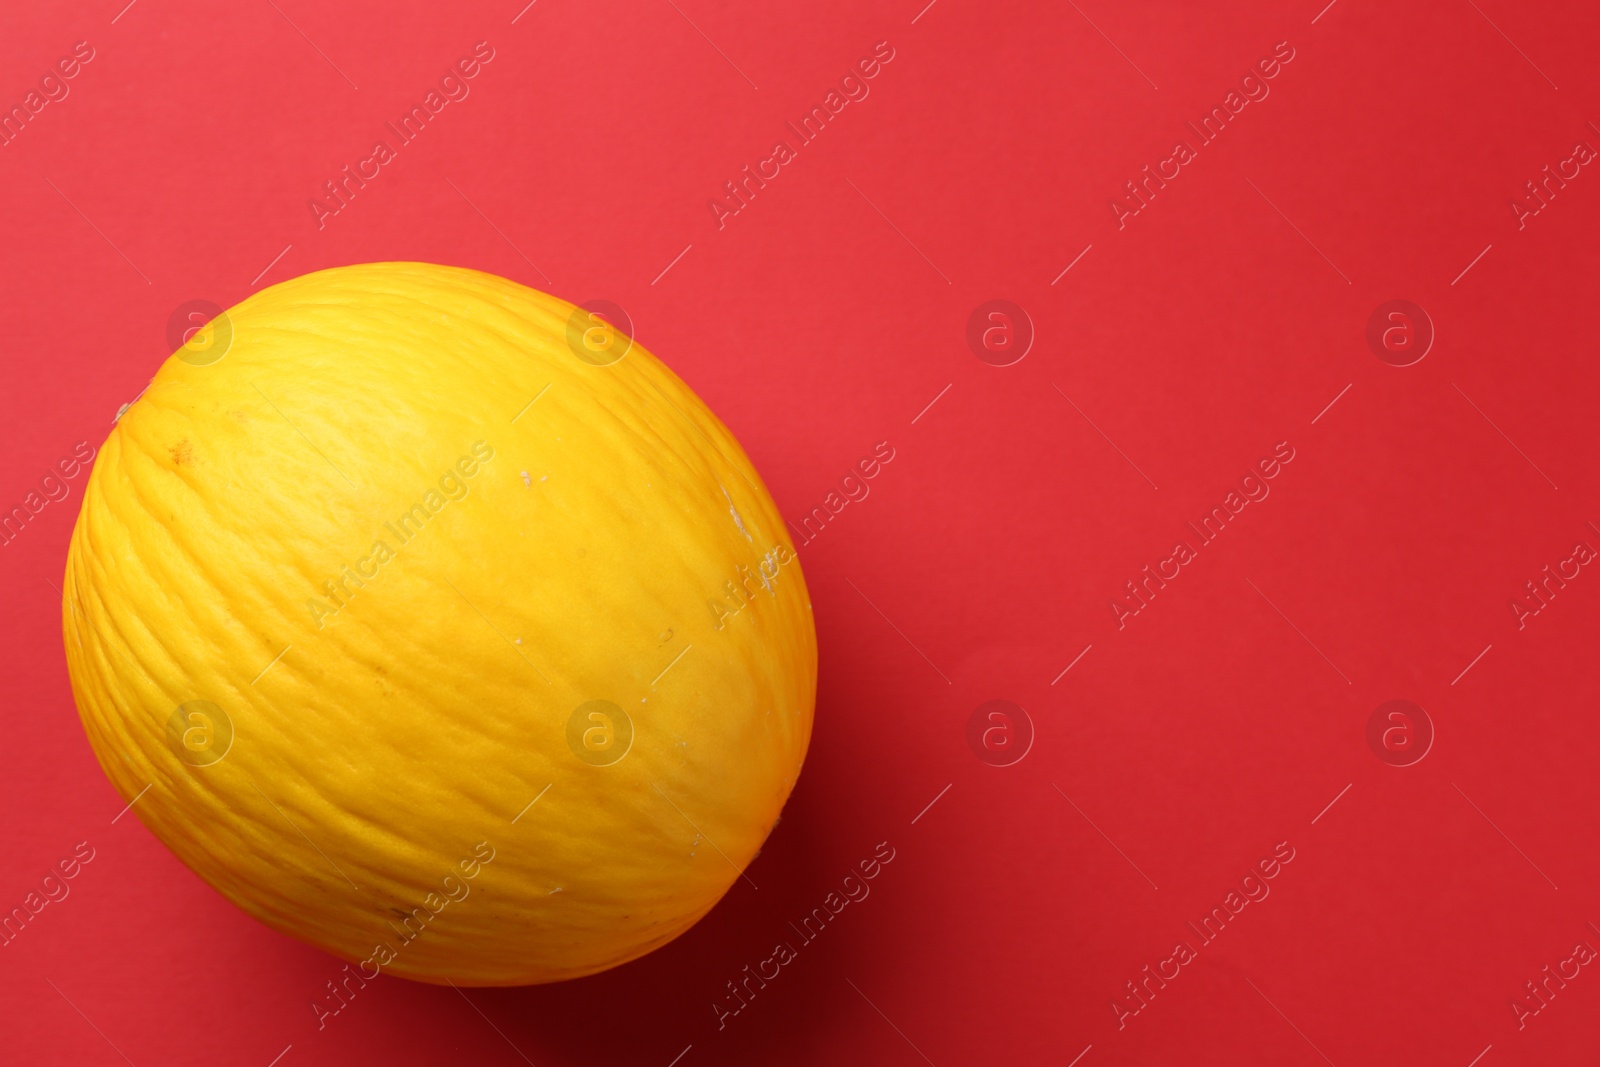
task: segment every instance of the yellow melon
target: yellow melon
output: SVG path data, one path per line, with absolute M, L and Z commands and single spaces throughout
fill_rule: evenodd
M 800 770 L 812 727 L 817 653 L 809 596 L 783 520 L 737 440 L 677 376 L 603 317 L 491 274 L 421 263 L 378 263 L 319 271 L 253 294 L 193 335 L 120 418 L 99 454 L 72 537 L 63 590 L 64 644 L 80 716 L 104 772 L 138 818 L 199 876 L 255 918 L 373 972 L 461 985 L 527 985 L 589 974 L 640 956 L 686 931 L 740 878 L 774 824 Z

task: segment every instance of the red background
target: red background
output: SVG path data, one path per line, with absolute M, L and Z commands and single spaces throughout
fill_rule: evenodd
M 1581 1064 L 1600 1054 L 1600 976 L 1586 967 L 1520 1028 L 1510 1000 L 1583 941 L 1600 948 L 1600 855 L 1595 849 L 1599 580 L 1585 568 L 1521 629 L 1508 601 L 1581 540 L 1600 548 L 1592 326 L 1600 181 L 1587 166 L 1520 229 L 1509 200 L 1595 131 L 1600 10 L 1589 4 L 1307 2 L 987 5 L 961 0 L 761 7 L 702 0 L 477 4 L 116 1 L 8 9 L 0 42 L 0 99 L 16 103 L 80 39 L 96 56 L 0 155 L 0 223 L 6 232 L 0 504 L 9 510 L 80 440 L 97 445 L 165 356 L 167 317 L 188 299 L 233 304 L 257 287 L 330 265 L 404 258 L 474 266 L 578 300 L 610 299 L 741 437 L 787 516 L 798 521 L 880 440 L 897 456 L 802 554 L 822 644 L 817 727 L 806 771 L 765 853 L 708 918 L 672 945 L 609 974 L 549 987 L 458 992 L 381 978 L 320 1032 L 308 1004 L 337 971 L 330 958 L 247 920 L 172 859 L 106 784 L 85 741 L 66 685 L 56 590 L 83 477 L 0 552 L 7 739 L 0 757 L 0 908 L 14 907 L 82 840 L 96 857 L 0 954 L 0 1056 L 8 1063 L 356 1063 L 718 1064 Z M 322 230 L 306 204 L 481 39 L 496 58 Z M 826 130 L 720 230 L 707 203 L 882 40 L 896 55 Z M 1282 440 L 1296 456 L 1220 536 L 1120 629 L 1109 602 Z M 812 946 L 719 1031 L 711 1004 L 883 840 L 897 858 Z M 1295 56 L 1226 130 L 1121 229 L 1109 202 L 1284 40 Z M 1296 857 L 1146 1008 L 1120 1020 L 1111 1003 L 1282 841 Z M 990 298 L 1024 307 L 1038 336 L 1022 361 L 997 368 L 967 348 L 967 317 Z M 1424 307 L 1438 335 L 1422 362 L 1395 368 L 1367 346 L 1367 318 L 1392 298 Z M 967 743 L 968 717 L 991 698 L 1025 707 L 1037 737 L 1020 763 L 988 766 Z M 1421 763 L 1390 766 L 1366 742 L 1368 717 L 1391 698 L 1424 707 L 1437 738 Z

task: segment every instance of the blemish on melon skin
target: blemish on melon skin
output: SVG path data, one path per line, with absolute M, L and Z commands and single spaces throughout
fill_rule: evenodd
M 753 539 L 743 524 L 742 519 L 733 503 L 731 496 L 726 489 L 719 481 L 719 486 L 729 504 L 729 511 L 738 529 L 747 541 L 753 541 Z
M 188 440 L 184 439 L 169 448 L 169 452 L 176 466 L 181 466 L 193 463 L 193 457 L 192 446 Z
M 531 479 L 529 473 L 526 471 L 519 471 L 520 475 L 526 486 L 531 487 Z

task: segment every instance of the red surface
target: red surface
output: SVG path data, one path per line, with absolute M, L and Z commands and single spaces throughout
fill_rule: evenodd
M 15 907 L 82 841 L 94 856 L 0 954 L 0 1059 L 7 1063 L 338 1063 L 737 1064 L 1582 1064 L 1600 1054 L 1600 973 L 1567 958 L 1600 945 L 1600 857 L 1596 850 L 1600 579 L 1584 566 L 1521 628 L 1509 602 L 1581 543 L 1600 548 L 1593 321 L 1600 178 L 1586 165 L 1521 225 L 1509 202 L 1582 141 L 1595 146 L 1600 8 L 1575 2 L 1297 3 L 991 6 L 962 0 L 768 7 L 706 2 L 379 5 L 115 0 L 61 10 L 13 6 L 0 37 L 0 99 L 18 102 L 80 40 L 95 54 L 0 154 L 0 219 L 6 232 L 0 504 L 11 508 L 79 442 L 99 443 L 166 354 L 167 317 L 186 300 L 233 304 L 255 288 L 324 266 L 385 259 L 433 260 L 490 270 L 575 300 L 609 299 L 735 430 L 796 523 L 881 441 L 895 457 L 802 553 L 823 653 L 814 748 L 784 820 L 744 882 L 695 930 L 642 962 L 561 986 L 470 993 L 380 978 L 319 1032 L 311 1005 L 338 966 L 239 914 L 170 857 L 103 780 L 75 717 L 59 642 L 58 580 L 84 474 L 0 550 L 7 729 L 0 765 L 0 906 Z M 495 58 L 322 229 L 307 202 L 482 40 Z M 707 204 L 881 41 L 894 59 L 722 229 Z M 720 1030 L 714 1004 L 882 841 L 896 856 L 870 887 Z M 992 298 L 1025 307 L 1037 336 L 1021 362 L 994 367 L 967 348 L 968 315 Z M 1368 317 L 1397 298 L 1426 308 L 1437 337 L 1421 362 L 1396 368 L 1367 346 Z M 997 698 L 1026 707 L 1035 736 L 1020 763 L 991 766 L 967 742 L 974 709 Z M 1391 699 L 1424 707 L 1436 736 L 1421 762 L 1395 767 L 1368 744 L 1368 719 Z M 1294 455 L 1209 545 L 1188 529 L 1282 441 Z M 1206 146 L 1189 129 L 1282 41 L 1294 56 Z M 1196 155 L 1121 228 L 1110 200 L 1183 138 Z M 1123 628 L 1109 602 L 1183 538 L 1196 554 Z M 1277 848 L 1284 863 L 1211 943 L 1190 929 Z M 1135 1015 L 1112 1007 L 1146 966 L 1179 970 Z M 1578 972 L 1521 1021 L 1511 1002 L 1548 966 Z

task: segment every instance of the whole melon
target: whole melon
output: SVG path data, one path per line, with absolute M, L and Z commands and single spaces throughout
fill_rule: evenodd
M 73 693 L 96 758 L 133 813 L 188 867 L 251 916 L 374 973 L 459 985 L 517 985 L 580 977 L 636 958 L 682 934 L 746 873 L 793 787 L 811 737 L 817 646 L 809 596 L 783 520 L 737 440 L 681 380 L 606 317 L 485 272 L 419 263 L 376 263 L 319 271 L 257 292 L 192 333 L 116 423 L 88 481 L 66 563 L 62 625 Z

